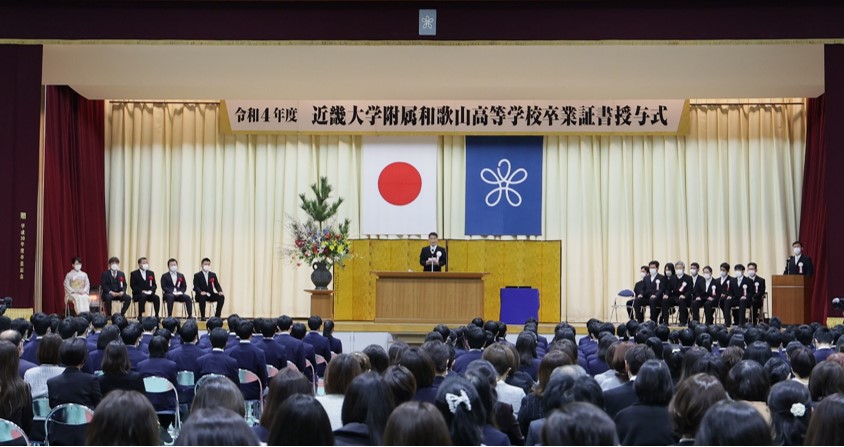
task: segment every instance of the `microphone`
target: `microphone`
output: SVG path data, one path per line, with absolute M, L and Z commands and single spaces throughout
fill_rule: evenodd
M 785 273 L 783 274 L 788 275 L 789 273 L 789 262 L 790 258 L 787 258 L 786 260 L 786 264 Z

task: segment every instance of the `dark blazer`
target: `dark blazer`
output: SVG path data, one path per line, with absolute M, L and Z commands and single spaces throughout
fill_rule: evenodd
M 700 297 L 702 291 L 705 295 L 706 290 L 705 289 L 705 280 L 702 275 L 699 275 L 695 278 L 690 276 L 692 283 L 692 297 L 695 298 Z M 701 298 L 703 299 L 706 297 L 704 296 Z
M 14 413 L 4 415 L 4 419 L 5 419 L 17 425 L 30 437 L 33 435 L 33 408 L 30 384 L 26 384 L 26 395 L 22 404 Z M 43 436 L 43 421 L 41 421 L 40 431 L 35 431 Z M 28 445 L 23 443 L 19 444 L 14 444 L 3 442 L 0 445 Z M 2 402 L 6 407 L 5 411 L 9 412 L 8 402 Z
M 343 352 L 342 343 L 342 341 L 332 336 L 326 338 L 329 341 L 330 349 L 333 353 L 340 354 Z
M 636 282 L 633 289 L 634 295 L 633 299 L 637 299 L 646 297 L 645 292 L 644 280 L 639 280 L 641 281 Z
M 654 295 L 660 298 L 664 295 L 666 291 L 668 286 L 668 282 L 665 276 L 658 273 L 653 279 L 649 274 L 644 278 L 645 296 L 646 299 L 650 299 Z
M 673 296 L 678 297 L 682 294 L 687 300 L 691 300 L 693 298 L 694 290 L 694 285 L 692 279 L 690 275 L 684 273 L 683 277 L 681 278 L 674 276 L 675 280 L 675 287 L 673 291 Z
M 131 271 L 130 278 L 130 285 L 132 292 L 132 296 L 136 298 L 140 296 L 142 291 L 151 291 L 153 295 L 156 293 L 158 287 L 155 278 L 155 273 L 150 270 L 146 270 L 146 278 L 143 277 L 140 270 Z
M 433 404 L 435 403 L 438 390 L 438 386 L 431 385 L 433 386 L 418 388 L 415 394 L 411 400 L 423 402 L 427 402 Z
M 729 295 L 734 298 L 733 306 L 737 305 L 739 300 L 744 296 L 748 299 L 752 298 L 754 287 L 753 283 L 747 276 L 742 276 L 740 282 L 737 277 L 731 278 Z
M 527 434 L 529 429 L 530 423 L 535 420 L 543 418 L 543 413 L 541 403 L 541 397 L 530 391 L 522 400 L 519 413 L 517 417 L 520 430 L 522 434 Z
M 748 277 L 751 281 L 753 285 L 751 289 L 752 291 L 751 295 L 753 299 L 755 304 L 761 304 L 763 297 L 766 292 L 766 280 L 758 275 L 752 279 Z
M 24 350 L 21 359 L 28 361 L 32 363 L 37 363 L 37 353 L 42 337 L 36 336 L 24 344 Z
M 295 364 L 299 371 L 304 373 L 305 369 L 305 357 L 304 342 L 293 337 L 288 333 L 282 333 L 274 336 L 274 340 L 285 348 L 286 358 L 289 361 Z
M 716 278 L 710 278 L 709 284 L 707 288 L 707 281 L 701 277 L 701 280 L 697 286 L 696 295 L 700 297 L 702 301 L 706 301 L 708 298 L 712 297 L 716 302 L 719 297 L 720 281 Z M 714 285 L 715 290 L 711 289 Z
M 139 363 L 149 358 L 148 354 L 142 351 L 141 348 L 133 346 L 126 346 L 131 366 L 133 371 L 137 371 Z
M 345 425 L 333 432 L 336 446 L 367 446 L 376 445 L 369 436 L 369 431 L 367 425 L 353 422 Z
M 169 270 L 162 275 L 161 280 L 162 286 L 162 290 L 164 294 L 173 294 L 176 290 L 184 293 L 187 291 L 187 285 L 185 277 L 183 273 L 177 271 L 177 277 L 176 284 L 174 284 Z
M 458 374 L 462 374 L 466 369 L 471 362 L 482 358 L 483 350 L 470 350 L 455 360 L 452 370 Z
M 800 274 L 800 268 L 799 264 L 802 263 L 802 274 L 806 276 L 812 276 L 814 273 L 814 269 L 812 261 L 809 256 L 801 255 L 799 259 L 795 263 L 795 257 L 793 256 L 789 257 L 786 268 L 783 274 Z
M 504 402 L 496 402 L 494 409 L 496 424 L 502 432 L 506 434 L 511 445 L 524 445 L 525 439 L 521 432 L 518 422 L 514 413 L 512 405 Z
M 506 434 L 491 425 L 488 424 L 483 426 L 482 431 L 482 444 L 488 446 L 507 446 L 511 445 L 510 441 Z
M 604 359 L 598 358 L 597 353 L 586 360 L 588 365 L 587 372 L 593 377 L 597 375 L 607 371 L 609 367 Z
M 19 359 L 19 367 L 18 369 L 19 375 L 22 379 L 23 378 L 26 371 L 39 365 L 36 364 L 23 359 Z
M 116 277 L 112 277 L 112 273 L 111 270 L 107 270 L 101 274 L 101 280 L 102 296 L 104 297 L 109 296 L 109 292 L 124 292 L 128 293 L 127 280 L 124 272 L 120 271 L 116 272 Z
M 447 253 L 445 248 L 440 246 L 436 246 L 433 255 L 432 254 L 430 246 L 425 246 L 420 252 L 420 264 L 423 268 L 424 271 L 432 271 L 433 266 L 433 271 L 437 272 L 441 271 L 443 266 L 447 265 Z M 429 257 L 437 257 L 435 253 L 440 253 L 439 259 L 439 263 L 432 266 L 427 264 L 426 263 Z
M 194 343 L 183 343 L 176 349 L 172 350 L 167 353 L 167 358 L 175 363 L 177 371 L 190 371 L 194 373 L 195 381 L 198 377 L 199 370 L 198 365 L 198 358 L 207 353 Z M 194 394 L 194 386 L 188 386 L 184 387 L 175 382 L 174 383 L 179 391 L 180 398 L 180 402 L 187 403 L 192 401 Z
M 267 365 L 271 365 L 278 369 L 281 369 L 287 366 L 287 359 L 285 347 L 271 338 L 255 338 L 252 342 L 254 346 L 261 350 L 264 354 Z
M 718 277 L 716 280 L 718 288 L 719 297 L 723 296 L 725 298 L 732 297 L 732 292 L 733 282 L 734 278 L 728 274 L 725 278 Z
M 538 358 L 534 358 L 529 366 L 520 366 L 519 371 L 523 372 L 528 374 L 535 383 L 538 379 L 538 374 L 539 366 L 542 360 Z M 585 365 L 584 364 L 584 369 L 587 369 Z
M 107 373 L 97 377 L 101 391 L 104 397 L 110 392 L 117 389 L 131 391 L 136 391 L 143 394 L 145 391 L 142 377 L 138 372 L 131 371 L 126 374 L 121 374 Z
M 150 358 L 139 363 L 138 370 L 142 377 L 148 377 L 155 376 L 164 378 L 171 382 L 174 386 L 177 384 L 177 366 L 174 361 L 164 358 Z M 174 397 L 168 393 L 147 394 L 147 396 L 157 411 L 168 410 L 175 410 L 176 404 Z
M 236 360 L 239 369 L 246 369 L 256 374 L 261 382 L 261 388 L 256 384 L 246 384 L 240 386 L 246 400 L 260 400 L 262 388 L 268 386 L 268 381 L 267 362 L 263 351 L 255 346 L 249 341 L 241 341 L 236 345 L 225 351 L 230 357 Z
M 218 374 L 226 376 L 235 384 L 239 384 L 238 364 L 236 360 L 232 358 L 223 351 L 211 349 L 213 350 L 197 359 L 198 374 L 194 379 L 198 381 L 202 376 L 209 374 Z
M 327 362 L 331 360 L 331 355 L 330 342 L 322 335 L 316 331 L 311 331 L 307 333 L 302 341 L 313 346 L 315 355 L 319 355 L 323 357 L 326 363 L 319 365 L 314 365 L 317 373 L 319 377 L 323 377 L 326 368 Z
M 310 362 L 312 366 L 316 369 L 316 362 L 314 349 L 312 345 L 305 343 L 302 344 L 305 357 L 306 360 Z M 316 382 L 312 372 L 310 368 L 304 367 L 306 368 L 302 371 L 309 381 Z
M 98 381 L 94 375 L 85 373 L 74 367 L 67 367 L 64 372 L 57 376 L 52 378 L 47 381 L 49 401 L 52 408 L 65 403 L 73 403 L 87 406 L 94 409 L 101 400 L 102 396 Z
M 206 283 L 204 272 L 200 271 L 194 274 L 193 285 L 193 289 L 197 297 L 202 292 L 206 292 L 216 294 L 222 293 L 222 288 L 215 272 L 208 272 L 208 282 Z
M 86 361 L 86 365 L 89 365 L 93 371 L 102 370 L 102 364 L 104 356 L 104 350 L 92 350 L 94 351 L 89 351 L 88 360 Z
M 580 339 L 578 347 L 579 356 L 587 357 L 596 353 L 598 349 L 598 344 L 596 340 L 588 336 L 585 336 Z
M 633 388 L 633 381 L 629 381 L 613 389 L 608 390 L 603 393 L 606 412 L 611 418 L 615 418 L 620 411 L 640 401 Z
M 620 443 L 624 446 L 653 445 L 670 445 L 677 441 L 672 434 L 672 424 L 666 406 L 648 405 L 637 403 L 620 411 L 614 418 Z

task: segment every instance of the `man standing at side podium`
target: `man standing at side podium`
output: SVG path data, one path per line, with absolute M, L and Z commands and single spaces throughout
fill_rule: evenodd
M 447 262 L 447 254 L 445 248 L 438 246 L 438 236 L 436 232 L 432 232 L 428 234 L 429 246 L 422 249 L 420 255 L 420 265 L 424 266 L 424 271 L 433 272 L 438 272 L 442 271 L 442 267 L 446 266 Z
M 802 243 L 799 241 L 795 241 L 792 245 L 794 255 L 788 258 L 786 268 L 783 274 L 788 275 L 799 275 L 812 276 L 814 272 L 813 264 L 811 258 L 802 254 Z

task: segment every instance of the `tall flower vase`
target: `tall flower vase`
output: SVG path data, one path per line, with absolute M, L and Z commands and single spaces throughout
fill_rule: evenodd
M 313 271 L 311 275 L 311 279 L 314 285 L 316 290 L 327 290 L 327 285 L 331 282 L 332 278 L 332 274 L 327 268 L 326 262 L 319 261 L 313 264 Z

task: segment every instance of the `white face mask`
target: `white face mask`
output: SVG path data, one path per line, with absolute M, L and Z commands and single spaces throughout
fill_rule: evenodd
M 119 265 L 115 263 L 110 265 L 111 270 L 116 272 L 117 270 L 118 272 Z
M 721 277 L 723 278 L 727 277 L 727 272 L 723 271 L 721 271 L 720 274 Z
M 646 272 L 640 272 L 641 279 L 642 278 L 643 278 L 648 275 L 647 274 Z
M 756 275 L 756 270 L 749 270 L 748 272 L 748 276 L 752 278 L 754 278 Z
M 82 265 L 80 264 L 74 264 L 73 267 L 74 270 L 77 271 L 81 271 Z
M 684 270 L 683 269 L 679 269 L 678 271 L 677 269 L 677 274 L 678 276 L 682 276 L 684 272 Z
M 664 275 L 667 277 L 670 277 L 672 275 L 671 271 L 665 271 Z
M 707 280 L 711 278 L 711 274 L 709 273 L 703 273 L 703 275 L 704 279 L 708 279 Z
M 802 250 L 800 247 L 794 247 L 793 250 L 793 252 L 795 256 L 799 256 L 801 254 Z
M 657 274 L 657 270 L 655 268 L 651 268 L 650 267 L 649 272 L 651 276 L 655 276 Z
M 737 271 L 736 274 L 736 278 L 741 278 L 743 276 L 743 272 L 741 271 Z
M 690 269 L 690 273 L 692 276 L 696 276 L 698 274 L 698 270 L 693 268 L 694 269 Z
M 210 270 L 210 265 L 204 265 L 203 264 L 202 269 L 204 272 L 209 272 Z
M 141 269 L 144 270 L 148 270 L 149 266 L 149 264 L 145 263 L 141 265 Z
M 170 272 L 175 273 L 177 272 L 178 268 L 178 267 L 174 265 L 169 267 Z

